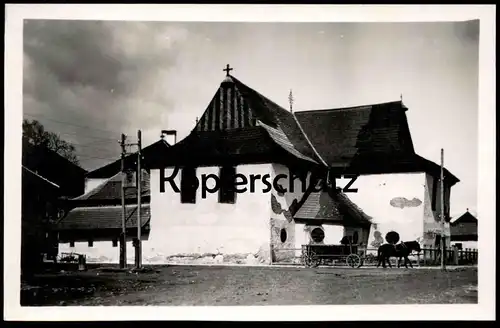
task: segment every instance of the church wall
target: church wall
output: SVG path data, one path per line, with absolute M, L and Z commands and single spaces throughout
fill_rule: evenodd
M 424 233 L 423 235 L 424 239 L 423 243 L 425 248 L 434 248 L 435 244 L 436 234 L 441 234 L 442 228 L 440 220 L 441 208 L 441 187 L 438 179 L 437 179 L 426 173 L 425 180 L 425 191 L 424 214 Z M 445 215 L 450 207 L 450 199 L 451 189 L 449 186 L 445 186 L 444 194 L 445 208 Z M 444 232 L 445 236 L 450 236 L 450 223 L 445 223 Z M 446 246 L 450 247 L 450 238 L 446 238 Z M 433 197 L 436 197 L 435 202 L 435 208 L 432 207 L 432 201 Z M 437 184 L 434 189 L 433 183 Z
M 324 242 L 326 244 L 334 245 L 338 245 L 345 234 L 345 229 L 347 229 L 340 225 L 332 225 L 324 224 L 323 227 L 325 233 L 325 237 Z
M 392 174 L 370 175 L 360 176 L 350 188 L 358 188 L 358 193 L 347 193 L 348 197 L 368 215 L 373 218 L 373 223 L 371 227 L 368 239 L 368 249 L 378 247 L 379 243 L 385 243 L 385 234 L 392 230 L 399 233 L 401 240 L 407 241 L 422 238 L 423 233 L 424 219 L 425 173 L 413 173 L 411 174 Z M 338 186 L 343 187 L 340 179 Z
M 157 262 L 161 258 L 177 256 L 179 261 L 187 255 L 198 257 L 208 253 L 221 253 L 224 257 L 224 262 L 240 260 L 246 260 L 249 255 L 258 255 L 260 262 L 268 262 L 270 233 L 269 221 L 270 211 L 270 193 L 264 193 L 266 186 L 261 179 L 255 180 L 255 191 L 250 193 L 250 181 L 247 185 L 247 192 L 237 194 L 235 204 L 223 204 L 218 202 L 218 193 L 207 193 L 206 198 L 202 200 L 202 189 L 198 187 L 195 204 L 182 204 L 180 198 L 180 194 L 175 192 L 167 181 L 165 185 L 165 192 L 160 194 L 160 170 L 151 170 L 151 207 L 152 217 L 150 238 L 143 246 L 144 259 L 150 259 Z M 258 165 L 241 165 L 236 167 L 236 172 L 245 176 L 270 174 L 272 165 L 266 164 Z M 219 167 L 202 167 L 197 169 L 196 175 L 201 182 L 201 174 L 214 174 L 219 176 Z M 173 169 L 165 169 L 165 177 L 172 175 Z M 180 170 L 175 179 L 176 184 L 180 187 Z M 208 180 L 208 187 L 214 187 L 213 180 Z
M 271 181 L 276 181 L 285 191 L 283 194 L 273 187 L 271 193 L 271 235 L 271 243 L 273 251 L 273 262 L 288 262 L 293 261 L 296 256 L 295 248 L 301 248 L 296 246 L 296 238 L 302 238 L 296 235 L 297 232 L 290 207 L 300 202 L 309 182 L 310 174 L 308 174 L 303 183 L 299 178 L 293 179 L 289 170 L 286 166 L 279 164 L 272 164 L 272 172 Z M 282 240 L 283 234 L 282 230 L 286 236 L 286 240 Z M 304 233 L 299 231 L 299 234 Z

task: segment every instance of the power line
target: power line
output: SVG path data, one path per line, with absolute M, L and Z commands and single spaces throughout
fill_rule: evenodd
M 114 158 L 108 157 L 104 157 L 90 156 L 86 155 L 74 154 L 78 157 L 86 158 L 90 159 L 94 159 L 109 160 L 116 160 L 116 158 L 112 157 Z
M 38 114 L 36 115 L 27 113 L 23 115 L 36 118 L 40 117 L 43 119 L 57 123 L 82 128 L 96 131 L 100 131 L 106 133 L 110 133 L 115 134 L 115 132 L 107 130 L 100 129 L 94 128 L 88 127 L 90 126 L 85 126 L 67 122 L 62 121 L 53 119 L 48 117 L 44 115 Z
M 100 140 L 103 140 L 117 142 L 119 141 L 116 139 L 99 137 L 86 135 L 82 134 L 61 132 L 58 132 L 58 134 L 63 135 L 75 136 L 88 138 Z
M 93 148 L 93 146 L 91 145 L 84 145 L 76 143 L 71 143 L 72 145 L 80 147 L 85 148 L 92 148 L 92 150 L 99 151 L 107 152 L 111 152 L 111 150 L 102 148 Z M 76 148 L 78 147 L 74 147 Z

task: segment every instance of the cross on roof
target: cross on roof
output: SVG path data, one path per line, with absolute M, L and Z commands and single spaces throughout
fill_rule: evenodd
M 233 70 L 233 68 L 230 68 L 230 66 L 228 63 L 225 69 L 222 70 L 226 72 L 226 76 L 229 76 L 229 72 Z

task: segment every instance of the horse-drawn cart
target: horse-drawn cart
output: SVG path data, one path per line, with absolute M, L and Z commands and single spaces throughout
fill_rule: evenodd
M 344 245 L 335 245 L 313 244 L 309 244 L 305 245 L 302 245 L 302 262 L 307 267 L 316 267 L 320 265 L 332 265 L 339 262 L 344 263 L 353 268 L 358 268 L 362 266 L 364 257 L 364 248 L 352 244 Z

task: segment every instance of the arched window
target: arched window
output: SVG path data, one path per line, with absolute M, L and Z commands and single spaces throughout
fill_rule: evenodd
M 311 232 L 311 238 L 313 241 L 318 243 L 323 241 L 325 236 L 324 233 L 324 231 L 320 228 L 314 228 Z

